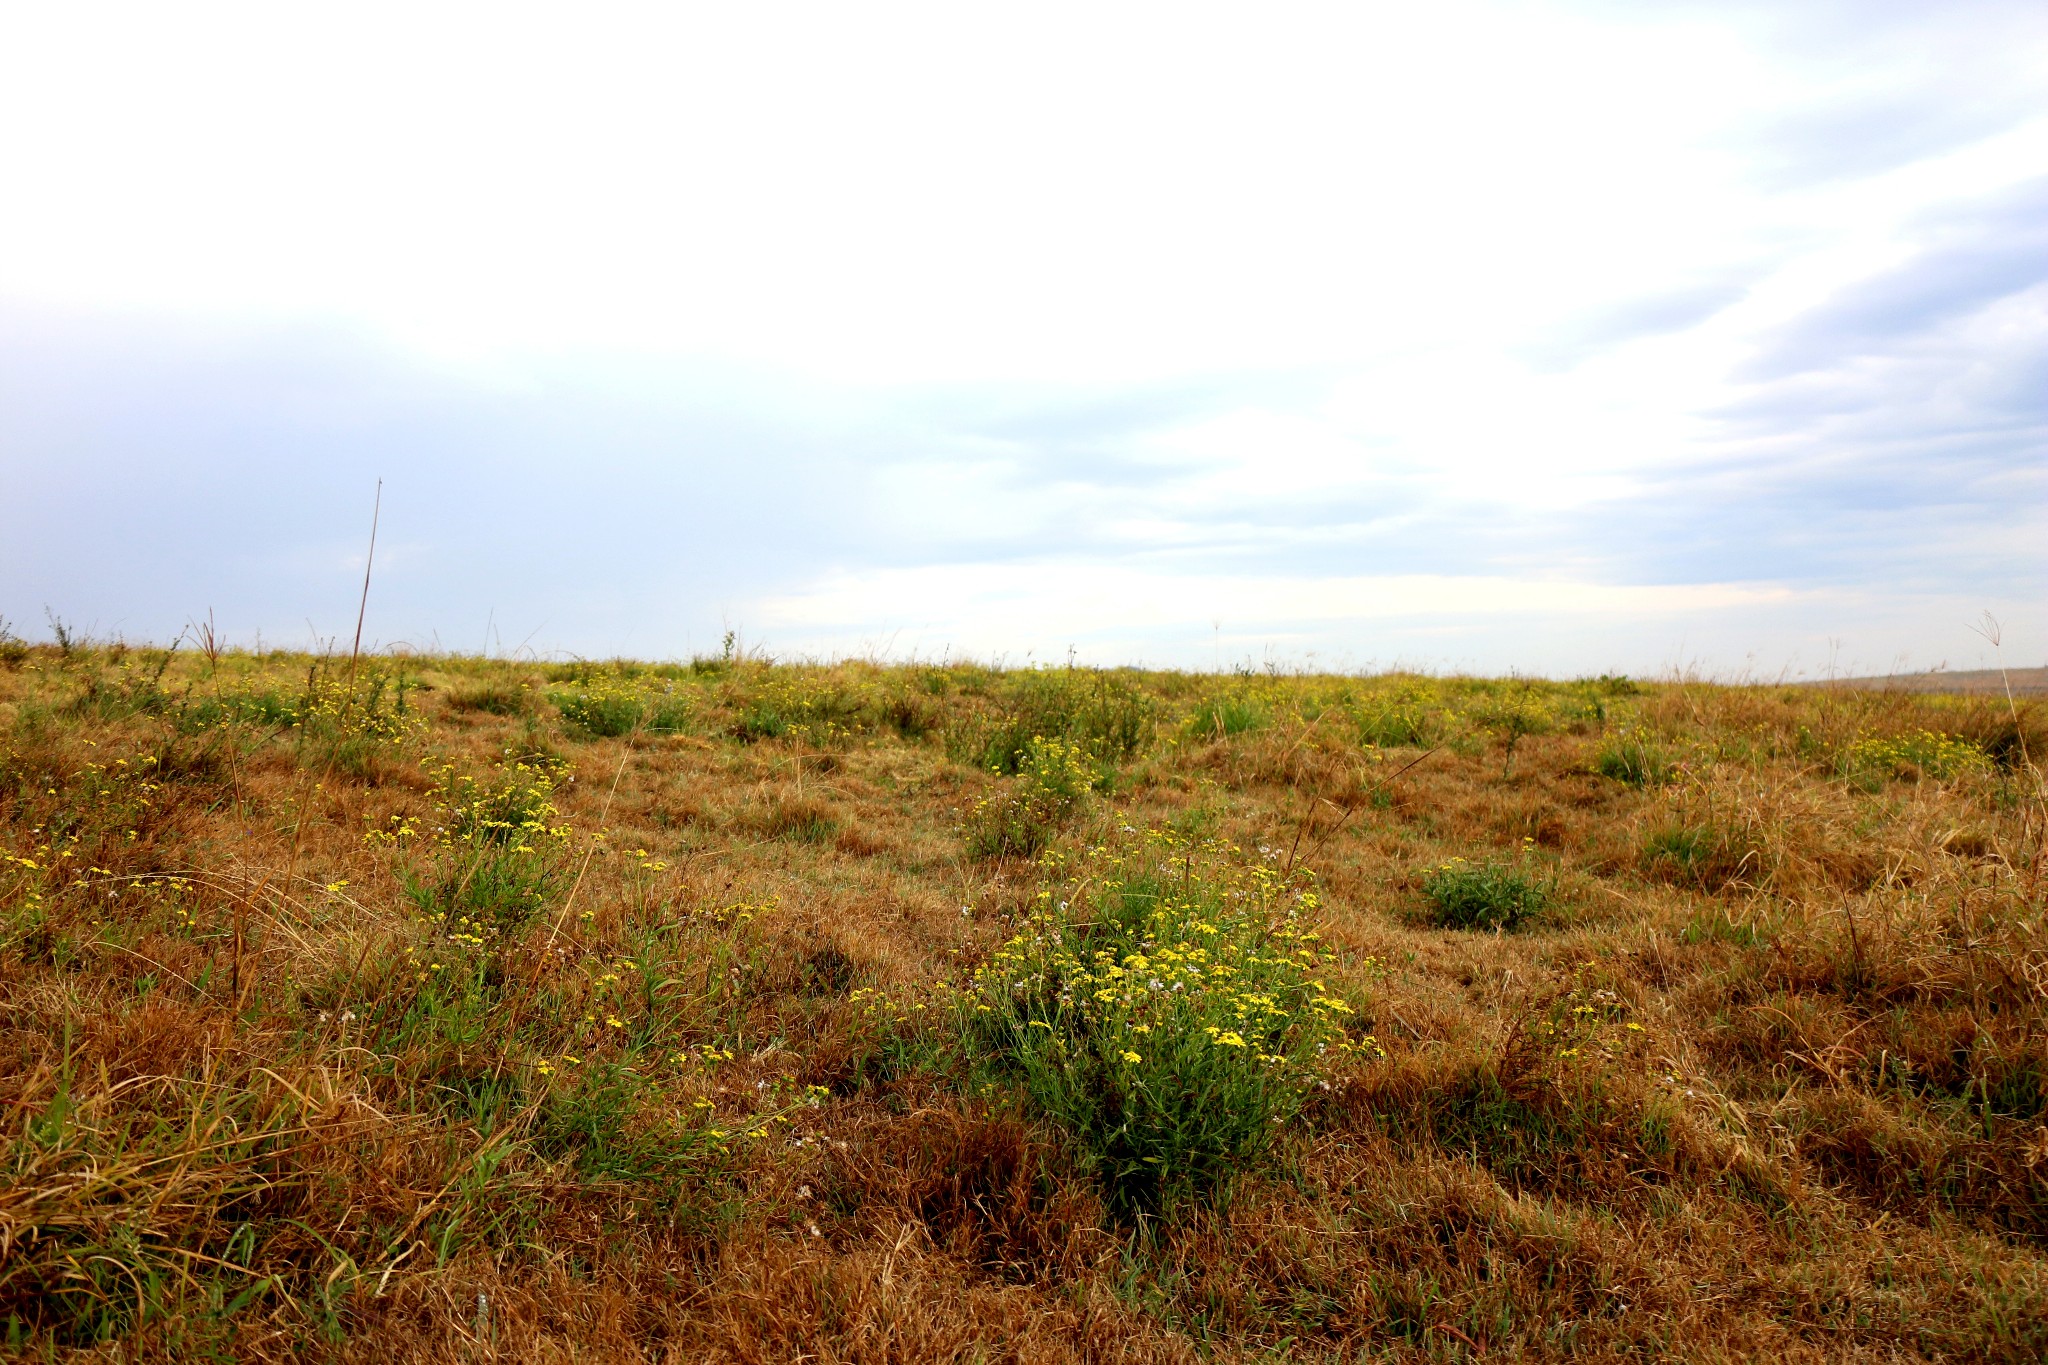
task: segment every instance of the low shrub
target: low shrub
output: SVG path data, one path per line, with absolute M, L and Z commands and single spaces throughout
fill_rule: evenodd
M 1083 1168 L 1100 1180 L 1112 1209 L 1127 1214 L 1226 1196 L 1235 1177 L 1269 1148 L 1281 1127 L 1298 1113 L 1328 1049 L 1378 1048 L 1369 1038 L 1352 1044 L 1344 1034 L 1351 1006 L 1328 992 L 1319 976 L 1331 960 L 1312 925 L 1318 900 L 1308 884 L 1213 840 L 1193 844 L 1158 829 L 1093 851 L 1058 889 L 1043 891 L 1018 932 L 975 975 L 965 1014 L 971 1047 L 1002 1077 L 1019 1084 L 1035 1110 L 1070 1135 Z
M 1266 709 L 1249 699 L 1238 697 L 1218 697 L 1205 700 L 1189 718 L 1185 731 L 1190 738 L 1200 740 L 1221 740 L 1262 728 L 1268 720 Z
M 1029 740 L 1017 774 L 999 794 L 978 801 L 966 823 L 969 852 L 978 857 L 1031 856 L 1043 850 L 1082 803 L 1099 775 L 1080 745 L 1038 735 Z
M 1432 905 L 1432 920 L 1441 927 L 1463 929 L 1511 929 L 1549 910 L 1555 895 L 1550 883 L 1533 875 L 1522 864 L 1497 862 L 1473 863 L 1455 857 L 1426 874 L 1421 888 Z
M 1658 786 L 1670 781 L 1676 771 L 1676 765 L 1656 743 L 1636 732 L 1625 732 L 1601 749 L 1595 760 L 1595 770 L 1602 776 L 1631 786 L 1642 787 Z
M 1923 730 L 1890 737 L 1864 737 L 1851 743 L 1840 758 L 1841 774 L 1852 783 L 1871 789 L 1887 781 L 1948 781 L 1974 773 L 1989 772 L 1993 765 L 1990 755 L 1967 739 L 1945 733 Z
M 6 618 L 0 616 L 0 668 L 17 669 L 23 665 L 31 654 L 30 645 L 12 630 Z

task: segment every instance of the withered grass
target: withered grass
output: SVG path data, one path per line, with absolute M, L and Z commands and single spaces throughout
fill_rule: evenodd
M 9 1359 L 830 1362 L 1563 1359 L 2038 1360 L 2048 1356 L 2048 910 L 2040 713 L 1998 698 L 1670 683 L 1145 674 L 723 660 L 664 667 L 254 655 L 210 644 L 203 657 L 78 643 L 13 651 L 0 674 L 0 1338 Z M 1081 1174 L 1069 1138 L 978 1073 L 896 1045 L 864 1002 L 965 981 L 1051 874 L 972 830 L 976 806 L 1013 792 L 1029 741 L 1042 735 L 1085 747 L 1097 790 L 1048 814 L 1043 842 L 1070 853 L 1126 826 L 1214 836 L 1317 875 L 1332 974 L 1386 1054 L 1334 1053 L 1307 1110 L 1221 1205 L 1121 1220 Z M 525 773 L 548 806 L 516 889 L 438 838 L 457 776 L 488 787 Z M 1456 858 L 1543 878 L 1546 908 L 1505 933 L 1439 927 L 1423 885 Z

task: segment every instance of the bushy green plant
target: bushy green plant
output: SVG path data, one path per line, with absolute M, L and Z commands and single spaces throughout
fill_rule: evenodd
M 1409 747 L 1430 748 L 1442 741 L 1444 730 L 1442 714 L 1411 702 L 1377 704 L 1367 707 L 1359 713 L 1358 728 L 1361 742 L 1379 748 Z
M 1186 731 L 1190 738 L 1219 740 L 1262 728 L 1267 722 L 1267 713 L 1264 707 L 1247 697 L 1227 696 L 1207 698 L 1196 709 L 1187 722 Z
M 1113 673 L 1084 669 L 1039 669 L 1004 676 L 997 711 L 984 725 L 968 733 L 966 750 L 958 755 L 1003 773 L 1017 773 L 1032 739 L 1039 737 L 1057 738 L 1079 743 L 1091 756 L 1107 763 L 1121 763 L 1136 754 L 1152 736 L 1158 702 L 1128 679 Z
M 1934 731 L 1924 730 L 1894 736 L 1861 738 L 1851 743 L 1843 754 L 1840 767 L 1845 778 L 1870 788 L 1885 781 L 1950 781 L 1969 774 L 1989 772 L 1994 764 L 1984 750 L 1962 737 Z
M 1493 861 L 1474 863 L 1455 857 L 1432 870 L 1423 880 L 1422 889 L 1432 906 L 1432 917 L 1439 926 L 1463 929 L 1511 929 L 1547 911 L 1554 899 L 1553 887 L 1546 881 L 1532 874 L 1523 863 Z
M 408 896 L 444 941 L 460 950 L 483 948 L 499 935 L 522 926 L 542 907 L 560 872 L 571 830 L 554 823 L 554 776 L 543 766 L 515 762 L 503 765 L 493 780 L 482 782 L 444 766 L 436 827 L 427 840 L 438 856 L 424 876 L 402 863 L 399 874 Z M 416 824 L 401 819 L 393 828 L 369 831 L 368 840 L 398 847 L 411 843 L 417 832 Z
M 1659 785 L 1669 781 L 1677 767 L 1654 741 L 1633 730 L 1623 733 L 1601 749 L 1595 761 L 1595 769 L 1603 776 L 1631 786 L 1644 787 Z
M 968 851 L 979 857 L 1032 856 L 1047 846 L 1058 831 L 1081 805 L 1099 773 L 1079 744 L 1037 735 L 1028 742 L 1016 776 L 998 793 L 977 802 L 967 822 Z
M 659 733 L 681 730 L 688 723 L 688 704 L 670 688 L 659 692 L 640 680 L 617 673 L 591 676 L 577 689 L 551 692 L 548 697 L 568 722 L 595 737 L 617 738 L 641 730 Z
M 1035 1109 L 1071 1136 L 1082 1164 L 1102 1181 L 1113 1207 L 1128 1214 L 1226 1194 L 1234 1177 L 1268 1149 L 1280 1128 L 1298 1112 L 1326 1050 L 1378 1047 L 1346 1041 L 1344 1023 L 1352 1008 L 1327 990 L 1320 976 L 1332 959 L 1313 928 L 1317 899 L 1304 876 L 1289 877 L 1214 840 L 1193 844 L 1158 829 L 1091 852 L 1058 888 L 1043 891 L 1017 933 L 977 971 L 965 1005 L 969 1041 L 1000 1075 L 1019 1083 Z
M 745 744 L 767 739 L 779 739 L 785 736 L 791 728 L 790 723 L 771 703 L 758 702 L 749 706 L 732 727 L 733 736 Z
M 342 670 L 316 666 L 309 674 L 305 692 L 290 712 L 290 726 L 304 755 L 321 766 L 360 777 L 371 776 L 380 761 L 396 758 L 427 722 L 406 700 L 410 685 L 403 671 L 390 675 L 378 669 L 354 678 Z

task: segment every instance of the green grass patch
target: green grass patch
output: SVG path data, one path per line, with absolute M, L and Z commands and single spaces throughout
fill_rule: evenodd
M 1020 1087 L 1034 1110 L 1070 1135 L 1084 1169 L 1100 1179 L 1112 1208 L 1128 1215 L 1226 1196 L 1235 1178 L 1259 1159 L 1302 1105 L 1327 1050 L 1378 1047 L 1346 1040 L 1344 1023 L 1352 1008 L 1327 990 L 1320 976 L 1331 959 L 1313 927 L 1316 897 L 1308 885 L 1219 843 L 1187 844 L 1160 830 L 1093 851 L 1059 887 L 1043 892 L 1017 934 L 978 971 L 965 1007 L 970 1047 L 999 1077 Z
M 1083 802 L 1100 774 L 1078 744 L 1038 735 L 1029 741 L 1016 776 L 998 793 L 977 802 L 966 823 L 968 852 L 978 857 L 1031 856 L 1046 848 Z
M 1623 784 L 1638 787 L 1660 786 L 1670 781 L 1676 772 L 1676 765 L 1658 744 L 1638 732 L 1626 732 L 1614 738 L 1599 751 L 1593 766 L 1600 775 Z
M 1551 911 L 1556 900 L 1553 883 L 1530 873 L 1523 865 L 1501 862 L 1472 863 L 1457 857 L 1432 870 L 1423 880 L 1422 889 L 1430 904 L 1432 922 L 1444 928 L 1496 930 L 1514 929 Z
M 1269 721 L 1267 709 L 1248 698 L 1231 696 L 1211 698 L 1198 706 L 1187 722 L 1185 731 L 1189 738 L 1200 740 L 1221 740 L 1262 729 Z
M 1963 737 L 1929 730 L 1923 730 L 1887 737 L 1866 737 L 1851 742 L 1838 762 L 1843 778 L 1866 790 L 1873 790 L 1887 782 L 1950 781 L 1968 776 L 1991 773 L 1994 766 L 1990 754 Z

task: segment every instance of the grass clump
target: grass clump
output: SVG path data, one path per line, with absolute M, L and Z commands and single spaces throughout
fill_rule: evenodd
M 1593 767 L 1600 775 L 1629 786 L 1642 787 L 1660 786 L 1670 781 L 1676 773 L 1678 767 L 1658 744 L 1638 732 L 1628 731 L 1618 736 L 1600 750 Z
M 1016 775 L 1001 793 L 978 801 L 967 823 L 968 851 L 976 857 L 1032 856 L 1044 849 L 1084 801 L 1098 774 L 1080 744 L 1036 735 L 1028 743 Z
M 1554 889 L 1549 881 L 1533 876 L 1523 864 L 1498 862 L 1474 863 L 1455 857 L 1432 870 L 1423 880 L 1422 889 L 1431 904 L 1431 920 L 1442 928 L 1511 930 L 1547 912 L 1554 902 Z
M 1349 1005 L 1328 991 L 1321 976 L 1333 960 L 1312 924 L 1318 901 L 1308 884 L 1213 840 L 1195 844 L 1156 830 L 1092 852 L 1060 888 L 1042 891 L 1019 931 L 976 972 L 968 1017 L 972 1041 L 999 1074 L 1018 1083 L 1036 1110 L 1070 1136 L 1085 1168 L 1102 1182 L 1111 1208 L 1129 1215 L 1227 1195 L 1233 1179 L 1264 1153 L 1299 1110 L 1327 1050 L 1378 1046 L 1344 1038 Z
M 992 715 L 965 733 L 958 756 L 969 758 L 983 767 L 1008 774 L 1018 773 L 1027 760 L 1031 743 L 1038 738 L 1058 738 L 1078 744 L 1092 757 L 1113 765 L 1135 757 L 1151 738 L 1159 707 L 1157 699 L 1128 678 L 1101 671 L 1068 668 L 1029 670 L 1004 677 Z
M 564 719 L 586 735 L 597 738 L 619 738 L 638 731 L 672 733 L 684 729 L 690 712 L 686 700 L 676 695 L 672 687 L 659 692 L 650 691 L 644 683 L 622 674 L 602 674 L 583 679 L 578 687 L 550 692 L 548 699 L 560 711 Z
M 1206 700 L 1198 706 L 1187 722 L 1186 732 L 1191 739 L 1219 741 L 1263 728 L 1269 721 L 1267 710 L 1251 699 L 1239 696 L 1223 696 Z
M 1759 877 L 1766 871 L 1763 851 L 1748 835 L 1713 824 L 1681 821 L 1655 829 L 1644 840 L 1641 857 L 1644 869 L 1660 879 L 1716 892 Z
M 1861 738 L 1850 744 L 1840 759 L 1841 773 L 1852 785 L 1874 791 L 1885 782 L 1951 781 L 1973 774 L 1988 773 L 1994 765 L 1983 749 L 1959 736 L 1925 729 L 1895 736 Z
M 457 711 L 478 712 L 501 717 L 519 716 L 531 713 L 533 702 L 531 687 L 525 684 L 516 684 L 507 679 L 485 679 L 457 688 L 449 694 L 449 705 Z

